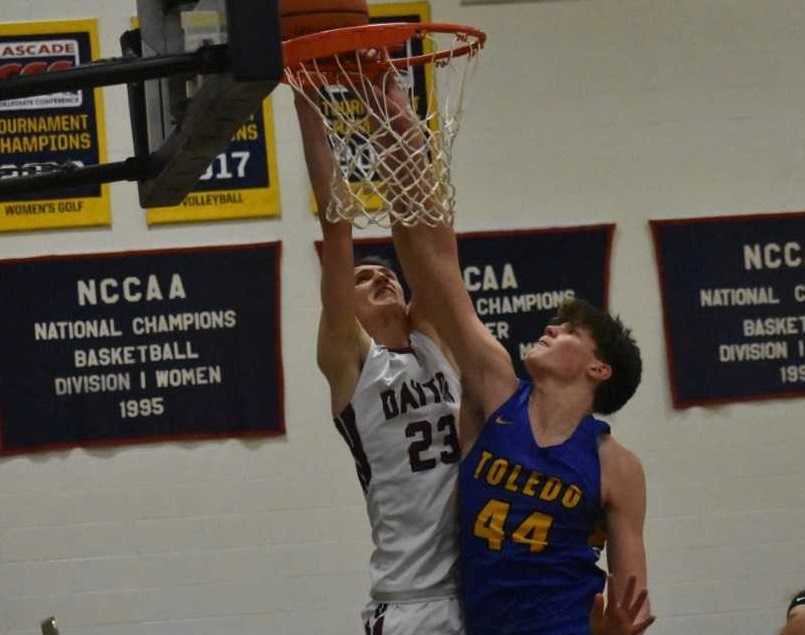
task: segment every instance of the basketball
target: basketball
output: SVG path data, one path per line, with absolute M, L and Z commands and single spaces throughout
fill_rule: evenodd
M 283 40 L 294 38 L 303 35 L 333 29 L 354 26 L 366 25 L 368 21 L 368 9 L 366 0 L 280 0 L 279 7 L 281 30 L 281 36 Z

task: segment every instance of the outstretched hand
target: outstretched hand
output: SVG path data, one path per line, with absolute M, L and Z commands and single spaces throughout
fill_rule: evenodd
M 647 590 L 643 589 L 635 596 L 636 579 L 633 575 L 629 577 L 622 596 L 618 598 L 615 591 L 614 577 L 610 575 L 607 581 L 607 592 L 606 607 L 603 594 L 596 595 L 590 617 L 591 631 L 593 635 L 640 635 L 645 632 L 654 621 L 655 617 L 651 615 L 644 619 L 637 621 L 647 600 Z

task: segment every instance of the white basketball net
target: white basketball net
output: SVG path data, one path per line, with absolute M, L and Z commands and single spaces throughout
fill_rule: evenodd
M 369 79 L 364 54 L 355 51 L 331 57 L 325 67 L 317 59 L 286 70 L 286 81 L 312 105 L 321 117 L 336 161 L 332 176 L 331 196 L 327 209 L 321 211 L 331 223 L 345 220 L 360 228 L 373 224 L 386 227 L 400 223 L 406 226 L 452 224 L 455 205 L 455 190 L 451 181 L 453 143 L 462 122 L 465 81 L 476 67 L 479 45 L 471 47 L 470 54 L 458 56 L 449 54 L 443 59 L 420 66 L 401 68 L 390 65 L 381 76 Z M 419 40 L 424 52 L 452 51 L 469 43 L 465 35 L 424 33 Z M 400 121 L 402 115 L 387 101 L 384 85 L 393 80 L 407 93 L 410 109 L 404 125 Z M 383 59 L 394 59 L 395 55 L 385 48 L 373 52 Z M 453 38 L 443 47 L 438 39 Z M 408 42 L 406 55 L 414 44 Z

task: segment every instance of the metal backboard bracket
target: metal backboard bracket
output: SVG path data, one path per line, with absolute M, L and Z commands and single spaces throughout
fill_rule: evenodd
M 122 162 L 76 168 L 73 164 L 35 175 L 0 179 L 0 195 L 68 186 L 125 180 L 138 180 L 141 207 L 178 206 L 217 154 L 224 149 L 244 121 L 260 108 L 262 102 L 278 84 L 283 74 L 282 45 L 279 26 L 278 0 L 137 0 L 138 16 L 142 30 L 128 31 L 121 38 L 123 58 L 102 60 L 67 70 L 0 80 L 0 100 L 57 92 L 61 87 L 86 88 L 127 83 L 135 155 Z

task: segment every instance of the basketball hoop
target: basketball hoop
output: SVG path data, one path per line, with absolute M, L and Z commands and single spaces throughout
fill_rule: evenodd
M 452 148 L 463 117 L 464 87 L 487 36 L 475 28 L 449 24 L 394 23 L 342 28 L 302 36 L 284 42 L 285 80 L 319 112 L 336 161 L 332 178 L 332 196 L 327 209 L 321 211 L 331 223 L 345 220 L 360 228 L 372 224 L 389 227 L 399 223 L 408 226 L 420 224 L 453 224 L 455 193 L 451 180 Z M 407 96 L 406 112 L 387 98 L 389 82 L 395 82 Z

